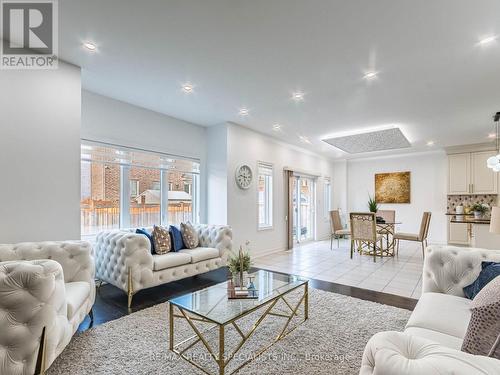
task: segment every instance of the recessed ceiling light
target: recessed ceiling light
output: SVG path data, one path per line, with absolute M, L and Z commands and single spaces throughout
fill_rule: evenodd
M 83 43 L 83 47 L 88 50 L 92 52 L 95 52 L 97 49 L 97 47 L 95 43 L 88 41 L 87 41 Z
M 187 94 L 193 93 L 194 89 L 194 85 L 188 82 L 182 85 L 182 91 Z
M 273 130 L 276 131 L 280 131 L 281 129 L 281 125 L 277 123 L 273 125 Z
M 239 109 L 239 115 L 242 116 L 248 116 L 249 114 L 249 109 L 245 107 Z
M 496 134 L 494 133 L 489 133 L 488 136 L 488 138 L 493 139 L 495 139 L 496 138 Z
M 303 101 L 304 99 L 305 94 L 304 93 L 300 91 L 297 91 L 292 93 L 292 99 L 296 101 L 296 102 Z
M 481 39 L 480 39 L 478 44 L 483 46 L 491 43 L 497 40 L 498 36 L 494 35 L 489 35 L 491 36 L 487 36 Z
M 306 143 L 311 144 L 311 141 L 305 136 L 300 135 L 299 138 L 302 142 Z
M 365 79 L 369 80 L 373 79 L 377 77 L 378 72 L 374 71 L 368 71 L 367 73 L 366 71 L 363 77 Z
M 432 141 L 428 141 L 427 144 L 426 142 L 427 146 L 432 146 L 436 143 L 435 142 L 431 140 Z

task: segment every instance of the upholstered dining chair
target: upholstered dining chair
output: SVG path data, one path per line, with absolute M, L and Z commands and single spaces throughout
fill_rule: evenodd
M 330 210 L 331 238 L 331 249 L 333 249 L 333 239 L 336 238 L 338 242 L 338 247 L 340 247 L 340 242 L 339 240 L 340 236 L 345 235 L 350 235 L 350 230 L 348 229 L 344 229 L 342 225 L 339 210 L 332 210 L 331 212 Z
M 376 214 L 376 216 L 381 217 L 385 222 L 390 223 L 394 223 L 395 221 L 396 210 L 378 210 Z M 380 234 L 388 234 L 389 230 L 385 228 L 381 228 L 376 231 Z
M 421 221 L 420 230 L 418 234 L 404 233 L 394 233 L 394 239 L 397 242 L 396 247 L 396 254 L 400 253 L 399 252 L 399 244 L 401 240 L 410 241 L 420 242 L 422 249 L 422 256 L 425 257 L 425 247 L 427 247 L 427 237 L 429 229 L 430 222 L 431 216 L 431 212 L 424 212 Z
M 382 248 L 382 235 L 377 233 L 376 222 L 376 213 L 350 213 L 351 233 L 351 248 L 350 257 L 353 258 L 353 254 L 356 243 L 359 243 L 359 250 L 364 246 L 368 248 L 368 250 L 373 252 L 373 260 L 376 261 L 377 249 L 377 243 L 380 242 L 380 251 Z

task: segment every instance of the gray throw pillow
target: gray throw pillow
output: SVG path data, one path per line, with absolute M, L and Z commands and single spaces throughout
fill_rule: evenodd
M 180 225 L 182 236 L 185 246 L 189 249 L 193 249 L 199 246 L 199 239 L 198 234 L 193 226 L 188 222 L 189 223 L 181 223 Z
M 471 303 L 470 307 L 472 311 L 471 319 L 462 346 L 462 351 L 472 354 L 489 356 L 500 360 L 500 276 L 498 276 L 488 283 L 476 296 Z

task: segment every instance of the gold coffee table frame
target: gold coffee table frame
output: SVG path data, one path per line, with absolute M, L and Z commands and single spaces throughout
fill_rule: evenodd
M 189 358 L 185 352 L 201 341 L 209 353 L 211 358 L 214 359 L 219 370 L 217 375 L 222 375 L 226 374 L 226 368 L 237 353 L 252 336 L 256 330 L 266 317 L 269 316 L 286 319 L 285 323 L 277 337 L 269 344 L 260 349 L 249 359 L 244 362 L 229 374 L 234 374 L 291 332 L 308 319 L 308 310 L 309 306 L 308 295 L 308 282 L 306 279 L 303 284 L 298 285 L 276 296 L 224 323 L 217 322 L 201 315 L 188 310 L 172 302 L 169 303 L 169 349 L 184 359 L 203 372 L 209 375 L 214 375 L 200 365 Z M 186 321 L 194 332 L 194 335 L 176 344 L 174 342 L 174 326 L 175 319 L 181 319 Z M 232 325 L 241 337 L 241 340 L 232 353 L 228 355 L 225 354 L 225 326 Z M 264 308 L 263 314 L 257 320 L 248 332 L 244 333 L 238 325 L 237 321 L 251 313 Z M 218 352 L 215 352 L 204 336 L 204 334 L 214 329 L 218 328 L 219 333 L 218 348 Z M 285 296 L 299 288 L 303 288 L 304 292 L 299 301 L 295 305 L 286 300 Z M 291 320 L 298 315 L 298 310 L 302 304 L 304 308 L 304 319 L 293 327 L 288 330 Z M 290 314 L 278 312 L 273 312 L 273 309 L 280 299 L 289 308 Z M 213 325 L 202 332 L 195 326 L 194 321 Z M 183 349 L 179 351 L 178 347 L 192 340 L 195 340 Z

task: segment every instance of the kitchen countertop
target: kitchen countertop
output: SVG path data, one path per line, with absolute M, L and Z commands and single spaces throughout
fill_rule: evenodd
M 489 225 L 490 223 L 490 218 L 488 217 L 480 219 L 476 219 L 471 215 L 466 215 L 446 214 L 452 216 L 450 222 L 455 223 L 460 223 L 481 224 L 485 224 Z

